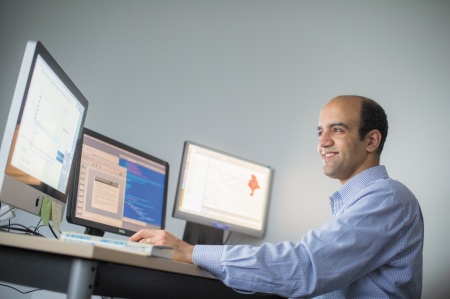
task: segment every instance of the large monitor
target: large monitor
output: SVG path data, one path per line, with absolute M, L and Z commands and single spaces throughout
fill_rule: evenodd
M 70 197 L 66 216 L 68 222 L 86 227 L 85 233 L 93 235 L 102 235 L 106 232 L 128 236 L 142 228 L 149 228 L 160 229 L 164 228 L 169 171 L 169 164 L 165 161 L 84 127 L 82 147 L 75 171 L 73 192 Z
M 175 201 L 173 212 L 174 217 L 187 220 L 183 238 L 187 242 L 193 244 L 222 244 L 224 231 L 237 232 L 261 238 L 265 232 L 272 183 L 273 171 L 271 167 L 248 160 L 187 140 L 184 145 Z
M 53 220 L 61 221 L 66 202 L 70 189 L 70 184 L 73 173 L 74 158 L 77 144 L 81 141 L 81 133 L 84 123 L 88 106 L 88 101 L 40 42 L 29 41 L 26 46 L 7 121 L 0 150 L 0 201 L 14 207 L 36 215 L 41 215 L 41 208 L 44 201 L 46 207 L 53 207 Z

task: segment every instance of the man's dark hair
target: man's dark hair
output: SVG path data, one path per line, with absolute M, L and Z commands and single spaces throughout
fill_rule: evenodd
M 383 149 L 388 133 L 388 123 L 387 116 L 384 110 L 378 103 L 371 99 L 364 97 L 360 96 L 361 102 L 361 108 L 360 123 L 359 134 L 360 140 L 363 140 L 367 134 L 369 132 L 375 129 L 381 133 L 381 140 L 377 152 L 380 155 Z

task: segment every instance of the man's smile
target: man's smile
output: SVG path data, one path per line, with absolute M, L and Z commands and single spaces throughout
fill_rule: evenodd
M 329 151 L 331 150 L 325 151 L 325 149 L 323 149 L 321 153 L 324 160 L 327 159 L 331 158 L 337 155 L 339 153 L 336 151 Z

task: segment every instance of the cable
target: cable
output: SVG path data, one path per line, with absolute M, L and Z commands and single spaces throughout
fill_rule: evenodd
M 38 231 L 39 228 L 46 226 L 48 226 L 48 227 L 52 233 L 55 238 L 58 239 L 59 239 L 49 222 L 49 224 L 48 225 L 44 225 L 46 224 L 38 225 L 40 224 L 42 220 L 41 218 L 35 228 L 35 231 Z
M 29 291 L 25 291 L 25 292 L 18 289 L 12 286 L 1 283 L 0 282 L 0 286 L 7 287 L 12 289 L 22 294 L 26 294 L 37 291 L 43 290 L 42 288 L 30 290 Z
M 48 226 L 52 233 L 56 239 L 59 239 L 55 233 L 51 225 L 49 223 Z
M 15 231 L 25 233 L 23 234 L 34 235 L 44 237 L 44 235 L 40 234 L 40 233 L 22 225 L 20 224 L 15 223 L 11 224 L 5 225 L 0 226 L 0 230 L 8 232 L 13 232 Z
M 229 231 L 228 235 L 223 243 L 223 245 L 226 245 L 228 242 L 232 233 L 232 231 Z
M 27 227 L 21 224 L 17 223 L 11 223 L 11 222 L 10 218 L 7 225 L 1 225 L 0 227 L 0 231 L 3 231 L 13 233 L 19 233 L 36 236 L 45 237 L 45 236 L 39 233 L 39 228 L 46 225 L 39 225 L 41 222 L 41 218 L 38 223 L 34 228 L 34 230 L 32 226 L 31 227 Z M 10 285 L 0 283 L 0 286 L 7 287 L 12 289 L 22 294 L 27 294 L 38 291 L 43 290 L 42 288 L 35 289 L 27 291 L 22 291 Z M 50 224 L 48 226 L 55 238 L 58 239 L 57 235 L 56 234 Z
M 39 227 L 40 228 L 39 224 L 41 223 L 42 218 L 40 218 L 39 221 L 35 227 L 35 232 L 38 232 Z
M 13 233 L 16 232 L 31 235 L 43 237 L 45 237 L 44 235 L 39 232 L 39 227 L 40 228 L 47 225 L 43 225 L 45 224 L 39 225 L 41 221 L 41 219 L 36 226 L 25 227 L 24 225 L 16 223 L 12 223 L 10 222 L 6 225 L 1 225 L 0 228 L 1 231 L 9 232 Z M 53 235 L 56 239 L 60 239 L 59 238 L 50 224 L 48 226 Z

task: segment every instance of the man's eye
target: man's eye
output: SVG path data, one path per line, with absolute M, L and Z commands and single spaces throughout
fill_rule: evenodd
M 335 127 L 337 128 L 333 128 L 333 132 L 342 132 L 342 129 L 340 128 Z
M 318 137 L 321 137 L 323 133 L 323 132 L 320 131 L 317 133 Z

